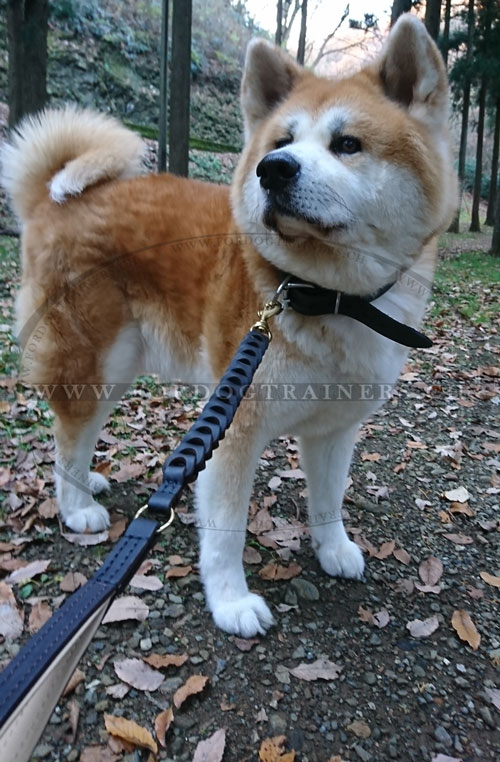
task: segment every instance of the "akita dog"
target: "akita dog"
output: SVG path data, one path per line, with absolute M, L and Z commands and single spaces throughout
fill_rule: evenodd
M 74 107 L 47 111 L 25 121 L 3 152 L 3 180 L 23 225 L 22 246 L 23 273 L 17 308 L 19 334 L 23 351 L 22 380 L 61 388 L 131 383 L 139 373 L 159 373 L 165 379 L 217 382 L 259 310 L 287 275 L 300 284 L 306 305 L 287 308 L 273 322 L 274 338 L 254 381 L 279 391 L 279 385 L 393 385 L 409 351 L 365 317 L 375 307 L 407 333 L 421 321 L 433 273 L 438 232 L 445 230 L 456 207 L 456 187 L 448 130 L 447 78 L 440 53 L 418 18 L 406 14 L 393 26 L 380 57 L 352 76 L 331 80 L 302 69 L 280 50 L 260 39 L 249 44 L 242 83 L 245 146 L 231 189 L 165 175 L 140 175 L 143 146 L 139 138 L 111 118 Z M 299 435 L 303 469 L 307 475 L 310 535 L 320 564 L 327 574 L 359 579 L 364 565 L 361 549 L 347 537 L 341 518 L 342 497 L 357 431 L 362 421 L 376 410 L 385 395 L 360 393 L 352 399 L 324 399 L 313 393 L 296 399 L 244 400 L 227 436 L 199 479 L 196 498 L 201 546 L 200 567 L 207 603 L 219 628 L 247 637 L 265 632 L 274 620 L 264 599 L 248 590 L 242 562 L 248 504 L 258 457 L 269 440 L 285 433 Z M 76 532 L 101 530 L 108 525 L 108 512 L 91 496 L 108 486 L 103 476 L 89 472 L 97 438 L 114 402 L 92 394 L 74 400 L 54 393 L 57 498 L 63 522 Z M 359 307 L 357 319 L 322 304 L 331 289 L 335 302 L 355 299 Z

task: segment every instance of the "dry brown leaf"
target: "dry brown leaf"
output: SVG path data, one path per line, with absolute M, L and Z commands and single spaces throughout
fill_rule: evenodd
M 126 531 L 128 521 L 124 518 L 116 520 L 112 523 L 108 531 L 108 536 L 110 541 L 114 542 Z
M 50 560 L 41 560 L 37 561 L 34 561 L 23 567 L 12 572 L 4 581 L 6 583 L 10 585 L 21 584 L 34 577 L 45 572 L 50 564 Z
M 182 558 L 178 555 L 171 555 L 167 559 L 170 566 L 181 565 L 184 563 Z
M 80 712 L 80 706 L 77 701 L 73 699 L 69 705 L 69 719 L 71 730 L 68 739 L 68 743 L 73 744 L 77 735 L 78 723 Z
M 395 548 L 395 541 L 394 540 L 390 541 L 387 541 L 381 544 L 380 548 L 372 555 L 379 560 L 383 560 L 388 557 L 394 552 Z
M 465 545 L 473 543 L 473 538 L 469 536 L 465 535 L 461 533 L 444 533 L 443 536 L 452 542 L 459 545 Z
M 492 575 L 487 572 L 482 571 L 481 573 L 480 571 L 480 576 L 486 583 L 495 587 L 500 587 L 500 577 Z
M 448 509 L 452 514 L 462 514 L 471 517 L 475 516 L 474 510 L 470 507 L 468 503 L 452 502 Z
M 0 634 L 8 640 L 14 640 L 22 634 L 24 627 L 24 618 L 21 611 L 18 609 L 16 600 L 11 587 L 4 582 L 0 582 Z
M 137 589 L 153 591 L 157 591 L 163 588 L 163 584 L 157 576 L 153 575 L 135 574 L 131 579 L 129 583 L 130 586 Z
M 151 733 L 135 722 L 124 718 L 106 714 L 104 714 L 104 718 L 106 730 L 112 735 L 117 736 L 141 748 L 145 748 L 156 754 L 158 753 L 158 747 Z
M 260 553 L 254 548 L 250 546 L 246 546 L 243 552 L 243 561 L 248 564 L 260 564 L 262 561 L 262 557 Z
M 122 699 L 128 694 L 130 690 L 130 686 L 123 683 L 119 683 L 106 687 L 106 694 L 111 696 L 113 698 L 118 699 Z
M 261 508 L 256 514 L 248 525 L 248 531 L 253 534 L 258 535 L 271 530 L 273 528 L 273 524 L 272 519 L 267 508 Z
M 155 732 L 158 740 L 161 746 L 166 747 L 165 735 L 169 728 L 174 718 L 173 710 L 170 706 L 168 709 L 163 711 L 155 717 Z
M 166 578 L 178 578 L 186 576 L 193 571 L 192 565 L 186 566 L 176 566 L 168 570 L 166 574 Z
M 32 606 L 32 608 L 29 617 L 28 628 L 31 633 L 37 632 L 50 618 L 52 614 L 52 610 L 46 602 L 40 601 Z
M 137 689 L 151 692 L 157 690 L 164 681 L 164 676 L 158 671 L 146 664 L 141 659 L 133 658 L 129 658 L 114 662 L 114 668 L 117 675 L 122 681 Z
M 481 637 L 476 628 L 468 612 L 464 610 L 456 610 L 453 614 L 451 622 L 454 629 L 455 629 L 461 640 L 466 641 L 475 651 L 479 646 L 481 641 Z
M 100 745 L 95 745 L 84 748 L 79 758 L 79 762 L 118 762 L 122 755 L 120 754 L 115 754 L 108 746 Z
M 65 576 L 60 583 L 60 589 L 64 592 L 73 592 L 79 588 L 87 582 L 87 577 L 83 574 L 79 572 L 68 572 Z
M 375 462 L 379 461 L 382 457 L 380 453 L 372 453 L 365 451 L 364 450 L 361 454 L 361 461 Z
M 65 696 L 73 692 L 80 683 L 85 680 L 85 673 L 78 668 L 76 668 L 65 687 L 62 695 Z
M 226 736 L 226 729 L 222 728 L 217 730 L 208 738 L 198 743 L 193 758 L 193 762 L 221 762 L 224 752 Z
M 297 576 L 301 573 L 302 567 L 298 564 L 292 561 L 287 567 L 274 563 L 270 563 L 265 566 L 259 571 L 259 575 L 262 579 L 269 580 L 287 580 Z
M 283 748 L 286 738 L 284 735 L 272 738 L 264 739 L 261 744 L 259 751 L 259 762 L 294 762 L 295 758 L 295 751 L 292 751 L 285 753 Z
M 111 472 L 109 476 L 111 480 L 121 483 L 131 479 L 136 479 L 141 476 L 146 472 L 146 466 L 142 463 L 129 463 L 123 462 L 117 471 Z
M 55 498 L 47 498 L 37 507 L 38 514 L 44 518 L 52 518 L 56 516 L 59 511 L 57 502 Z
M 406 626 L 412 636 L 416 638 L 423 638 L 427 637 L 437 630 L 439 626 L 439 620 L 437 615 L 434 615 L 424 620 L 420 620 L 416 619 L 408 622 Z
M 310 663 L 300 663 L 297 667 L 288 670 L 291 674 L 300 679 L 307 681 L 315 681 L 319 679 L 332 680 L 338 678 L 343 667 L 335 663 L 323 658 Z
M 114 601 L 102 621 L 105 624 L 133 619 L 134 620 L 143 621 L 149 616 L 149 608 L 141 599 L 136 596 L 124 596 Z
M 261 641 L 255 638 L 253 639 L 246 639 L 235 637 L 233 642 L 236 645 L 238 649 L 244 652 L 248 652 L 256 645 Z
M 383 609 L 378 612 L 373 613 L 372 622 L 375 626 L 379 628 L 383 628 L 389 623 L 390 619 L 390 615 L 386 609 Z
M 371 735 L 371 730 L 369 726 L 365 721 L 361 720 L 354 720 L 351 724 L 347 725 L 347 729 L 354 733 L 358 737 L 364 739 L 368 739 Z
M 408 565 L 411 561 L 411 557 L 409 553 L 405 549 L 401 548 L 396 548 L 393 552 L 394 557 L 399 561 L 405 565 Z
M 209 678 L 207 676 L 199 675 L 192 675 L 176 692 L 173 698 L 173 702 L 176 708 L 179 708 L 189 696 L 203 691 Z
M 371 624 L 373 623 L 373 613 L 370 609 L 366 609 L 364 608 L 360 605 L 357 612 L 361 621 Z
M 156 669 L 166 668 L 170 666 L 181 667 L 188 659 L 188 654 L 161 654 L 153 653 L 143 659 L 143 660 Z
M 436 586 L 443 573 L 443 565 L 440 559 L 431 555 L 426 560 L 422 561 L 419 567 L 419 576 L 425 586 L 429 586 L 431 587 Z

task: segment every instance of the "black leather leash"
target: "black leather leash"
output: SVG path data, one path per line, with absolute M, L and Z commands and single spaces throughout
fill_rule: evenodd
M 281 310 L 281 305 L 269 303 L 259 315 L 260 319 L 242 341 L 229 367 L 195 423 L 163 465 L 163 484 L 150 498 L 147 505 L 140 509 L 124 535 L 117 543 L 96 574 L 58 609 L 48 621 L 26 644 L 0 674 L 0 747 L 2 758 L 11 762 L 27 762 L 69 679 L 115 596 L 123 590 L 162 531 L 170 524 L 174 516 L 173 509 L 186 485 L 194 480 L 224 436 L 268 346 L 271 336 L 266 320 Z M 154 518 L 142 518 L 144 511 L 168 520 L 162 525 Z

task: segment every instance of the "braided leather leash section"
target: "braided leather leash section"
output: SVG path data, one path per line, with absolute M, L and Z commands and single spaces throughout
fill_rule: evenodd
M 0 674 L 0 728 L 7 719 L 12 711 L 37 681 L 60 651 L 78 631 L 84 621 L 105 602 L 107 598 L 111 599 L 124 588 L 156 540 L 155 536 L 159 525 L 156 521 L 140 518 L 133 521 L 126 532 L 117 543 L 96 574 L 58 609 L 47 622 L 28 642 Z M 61 693 L 65 686 L 61 685 Z
M 167 513 L 176 503 L 185 485 L 194 481 L 224 436 L 245 393 L 248 388 L 269 344 L 269 338 L 258 330 L 250 330 L 241 343 L 229 367 L 203 409 L 202 413 L 178 446 L 165 461 L 163 468 L 163 483 L 148 501 L 148 509 L 154 512 Z

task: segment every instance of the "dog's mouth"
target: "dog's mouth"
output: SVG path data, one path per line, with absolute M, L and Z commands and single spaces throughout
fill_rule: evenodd
M 287 242 L 291 242 L 301 239 L 315 238 L 324 239 L 335 233 L 346 229 L 346 223 L 328 224 L 318 218 L 298 210 L 292 205 L 283 203 L 277 198 L 269 199 L 263 215 L 264 225 L 278 234 L 280 238 Z

